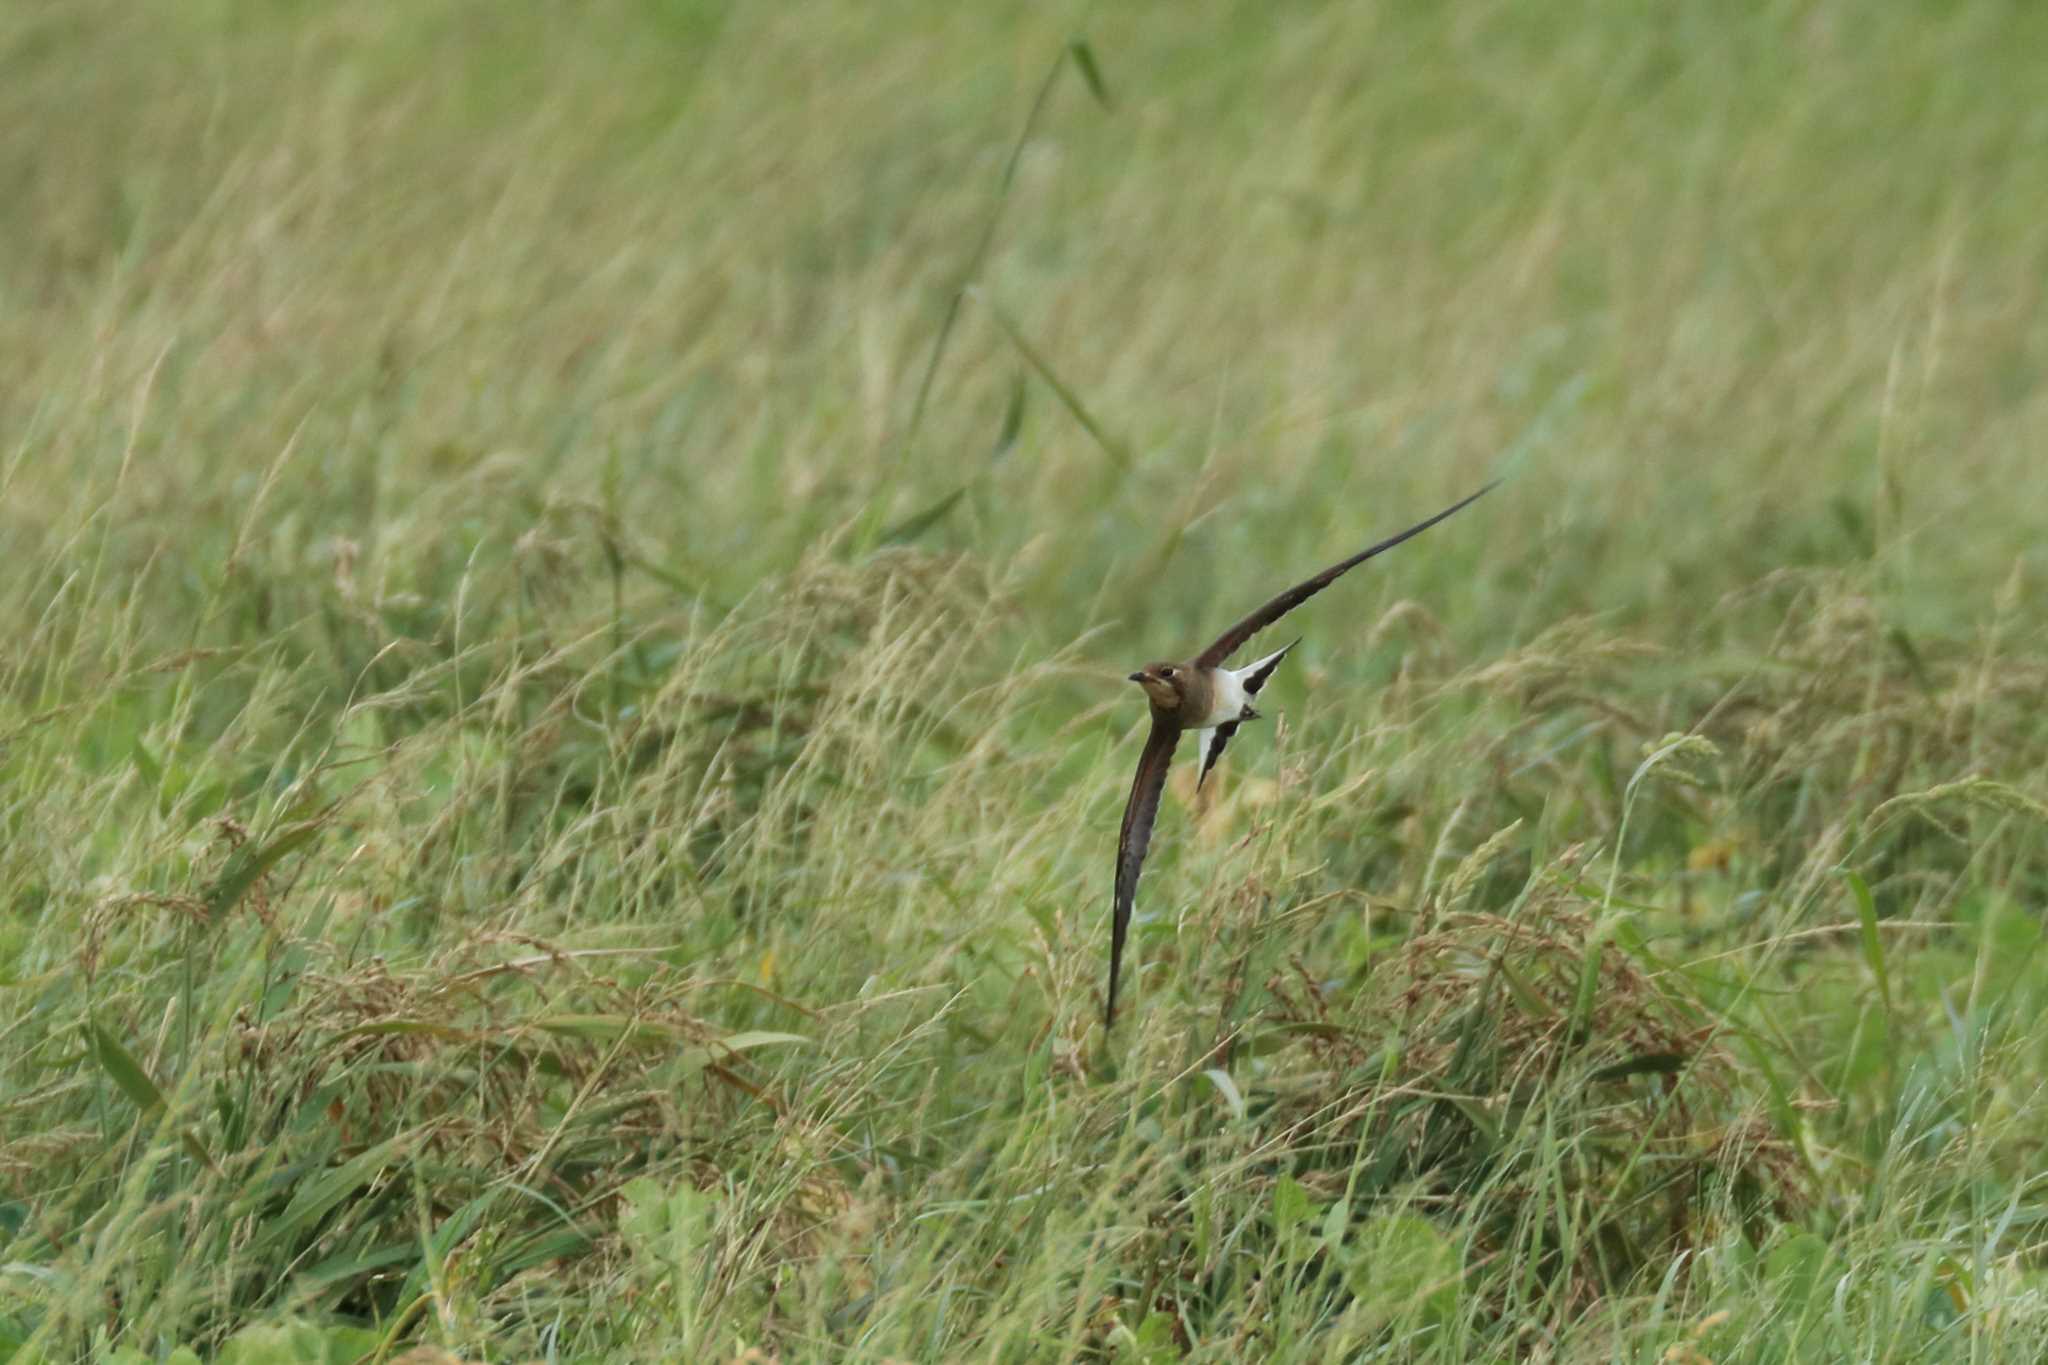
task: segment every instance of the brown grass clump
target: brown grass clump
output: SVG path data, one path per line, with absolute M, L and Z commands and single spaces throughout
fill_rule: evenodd
M 1682 973 L 1661 968 L 1618 921 L 1604 920 L 1555 877 L 1505 914 L 1448 913 L 1373 968 L 1356 990 L 1341 993 L 1308 979 L 1273 982 L 1274 995 L 1316 1067 L 1291 1077 L 1268 1120 L 1275 1142 L 1301 1160 L 1304 1186 L 1411 1201 L 1469 1231 L 1471 1258 L 1527 1258 L 1547 1284 L 1564 1279 L 1570 1300 L 1584 1305 L 1721 1236 L 1731 1219 L 1754 1237 L 1804 1203 L 1803 1176 L 1794 1151 L 1755 1105 L 1762 1088 L 1725 1041 L 1707 1004 Z
M 223 1245 L 212 1253 L 256 1278 L 221 1289 L 241 1301 L 377 1318 L 416 1301 L 421 1270 L 404 1271 L 429 1236 L 450 1265 L 490 1266 L 463 1294 L 484 1321 L 502 1304 L 562 1292 L 604 1270 L 622 1218 L 621 1191 L 635 1179 L 715 1191 L 747 1170 L 779 1190 L 757 1230 L 751 1264 L 814 1255 L 815 1235 L 847 1202 L 834 1168 L 775 1136 L 791 1126 L 783 1099 L 752 1058 L 809 1041 L 797 1034 L 719 1029 L 690 1006 L 716 984 L 668 972 L 638 950 L 568 950 L 538 941 L 491 941 L 407 971 L 375 959 L 335 973 L 307 972 L 272 1014 L 242 1009 L 222 1035 L 211 1095 L 181 1108 L 185 1149 L 215 1173 L 195 1191 Z M 762 1167 L 761 1152 L 787 1156 Z

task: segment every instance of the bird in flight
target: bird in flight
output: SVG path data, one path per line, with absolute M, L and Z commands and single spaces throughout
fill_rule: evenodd
M 1224 661 L 1243 644 L 1353 568 L 1453 515 L 1494 487 L 1493 482 L 1444 510 L 1339 562 L 1271 599 L 1229 628 L 1189 662 L 1155 662 L 1127 676 L 1145 691 L 1151 707 L 1151 731 L 1140 757 L 1121 824 L 1115 871 L 1112 936 L 1105 1027 L 1115 1025 L 1120 968 L 1139 875 L 1148 849 L 1167 772 L 1183 732 L 1201 732 L 1199 788 L 1242 723 L 1260 717 L 1251 702 L 1297 640 L 1238 669 L 1224 668 Z

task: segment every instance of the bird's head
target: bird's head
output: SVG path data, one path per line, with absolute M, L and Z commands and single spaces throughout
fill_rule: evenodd
M 1171 712 L 1179 712 L 1186 697 L 1190 671 L 1186 666 L 1169 662 L 1155 662 L 1128 676 L 1129 680 L 1141 686 L 1155 709 Z

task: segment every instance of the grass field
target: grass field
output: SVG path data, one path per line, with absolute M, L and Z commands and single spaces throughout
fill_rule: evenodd
M 1068 5 L 3 0 L 0 22 L 0 1361 L 1259 1361 L 2037 1361 L 2048 1334 L 2048 555 L 2048 8 L 1994 0 Z M 1302 609 L 1304 642 L 1198 802 L 1187 757 L 1162 809 L 1114 1036 L 1100 1028 L 1115 828 L 1145 725 L 1131 667 L 1191 649 L 1272 591 L 1500 475 L 1500 490 Z

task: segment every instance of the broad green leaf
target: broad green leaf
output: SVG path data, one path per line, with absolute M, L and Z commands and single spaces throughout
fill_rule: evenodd
M 1359 1299 L 1373 1304 L 1389 1318 L 1415 1313 L 1425 1322 L 1441 1326 L 1457 1314 L 1463 1283 L 1457 1246 L 1431 1221 L 1415 1214 L 1397 1213 L 1376 1215 L 1356 1230 L 1352 1240 L 1354 1252 L 1344 1258 L 1346 1284 Z
M 1466 1096 L 1450 1095 L 1444 1098 L 1465 1117 L 1485 1140 L 1488 1146 L 1497 1144 L 1500 1137 L 1500 1123 L 1482 1102 Z
M 1767 1281 L 1776 1281 L 1772 1298 L 1789 1307 L 1812 1301 L 1825 1291 L 1821 1280 L 1831 1255 L 1827 1242 L 1816 1234 L 1803 1232 L 1792 1236 L 1771 1250 L 1764 1260 L 1764 1273 Z
M 1345 1198 L 1338 1198 L 1326 1209 L 1320 1232 L 1322 1241 L 1326 1247 L 1334 1250 L 1344 1245 L 1350 1232 L 1352 1212 L 1350 1201 Z
M 163 1110 L 165 1102 L 160 1090 L 142 1066 L 112 1034 L 96 1023 L 89 1023 L 86 1028 L 93 1056 L 103 1070 L 135 1105 L 146 1114 L 154 1114 Z
M 1848 885 L 1855 901 L 1860 925 L 1863 953 L 1877 980 L 1881 999 L 1888 1011 L 1891 1007 L 1892 1000 L 1885 954 L 1872 893 L 1865 879 L 1850 868 L 1837 869 Z
M 260 1231 L 251 1246 L 251 1255 L 258 1258 L 274 1255 L 310 1233 L 329 1213 L 370 1184 L 377 1175 L 394 1163 L 419 1136 L 418 1129 L 400 1133 L 303 1183 L 285 1209 Z
M 1314 1206 L 1305 1188 L 1290 1176 L 1283 1175 L 1276 1181 L 1273 1192 L 1273 1217 L 1276 1233 L 1283 1240 L 1312 1216 Z
M 145 1117 L 153 1118 L 162 1114 L 167 1106 L 160 1089 L 139 1062 L 111 1033 L 95 1023 L 86 1026 L 91 1053 L 100 1066 Z M 190 1129 L 178 1133 L 180 1144 L 189 1155 L 202 1164 L 217 1171 L 213 1158 Z
M 807 1037 L 784 1032 L 764 1031 L 743 1031 L 715 1041 L 712 1046 L 730 1052 L 749 1051 L 763 1046 L 807 1044 L 813 1041 Z
M 1204 1071 L 1204 1075 L 1215 1087 L 1223 1097 L 1235 1119 L 1242 1120 L 1246 1114 L 1245 1102 L 1238 1088 L 1228 1072 L 1220 1068 L 1212 1068 Z
M 243 1329 L 223 1345 L 215 1365 L 354 1365 L 375 1353 L 383 1340 L 377 1332 L 354 1326 L 318 1326 L 301 1321 L 278 1324 L 261 1324 Z
M 1495 966 L 1516 1002 L 1526 1014 L 1535 1019 L 1549 1019 L 1555 1015 L 1555 1011 L 1528 982 L 1524 976 L 1507 961 L 1501 960 Z

